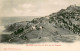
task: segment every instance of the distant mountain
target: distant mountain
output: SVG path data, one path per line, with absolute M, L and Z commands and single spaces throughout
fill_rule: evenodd
M 1 21 L 0 26 L 4 26 L 12 24 L 18 22 L 26 21 L 30 21 L 34 18 L 40 17 L 42 16 L 14 16 L 12 17 L 1 17 L 0 20 Z
M 31 21 L 18 22 L 10 25 L 6 27 L 6 30 L 9 31 L 13 31 L 13 33 L 9 35 L 12 37 L 7 41 L 12 42 L 28 42 L 35 41 L 36 38 L 36 41 L 56 41 L 56 39 L 60 41 L 61 41 L 65 42 L 66 40 L 66 42 L 74 40 L 76 38 L 73 36 L 74 37 L 69 36 L 71 37 L 68 36 L 66 37 L 62 35 L 78 35 L 80 36 L 80 6 L 73 5 L 69 5 L 71 6 L 67 7 L 67 9 L 62 9 L 59 11 L 55 13 L 53 13 L 48 16 L 43 17 L 39 18 L 36 18 Z M 48 38 L 45 38 L 46 37 Z

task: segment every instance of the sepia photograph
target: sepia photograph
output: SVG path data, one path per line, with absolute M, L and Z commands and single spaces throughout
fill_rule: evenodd
M 5 51 L 7 50 L 12 51 L 12 50 L 16 51 L 20 50 L 18 51 L 26 51 L 26 50 L 31 51 L 38 51 L 40 50 L 37 49 L 37 50 L 30 50 L 34 48 L 30 47 L 29 49 L 25 49 L 27 48 L 23 47 L 23 44 L 25 44 L 25 46 L 35 46 L 37 48 L 38 48 L 37 46 L 40 46 L 40 48 L 46 46 L 47 46 L 47 47 L 45 47 L 46 51 L 48 51 L 50 50 L 53 51 L 53 50 L 52 46 L 56 47 L 53 49 L 56 51 L 65 51 L 66 48 L 67 49 L 67 51 L 76 51 L 77 48 L 77 51 L 80 51 L 79 49 L 80 45 L 79 46 L 80 42 L 80 4 L 79 0 L 0 0 L 0 47 L 1 51 Z M 11 46 L 15 45 L 13 46 L 17 48 L 11 48 L 9 47 Z M 40 51 L 45 51 L 44 50 L 44 49 L 41 49 Z M 49 46 L 49 49 L 48 50 L 47 49 Z M 59 48 L 60 46 L 61 48 L 61 49 Z M 68 50 L 67 47 L 68 47 L 69 47 Z M 21 47 L 19 48 L 16 47 Z M 50 47 L 51 45 L 51 49 Z M 63 47 L 64 49 L 62 49 Z M 24 48 L 25 50 L 23 50 Z M 70 44 L 70 47 L 69 46 Z M 69 50 L 70 49 L 72 50 Z

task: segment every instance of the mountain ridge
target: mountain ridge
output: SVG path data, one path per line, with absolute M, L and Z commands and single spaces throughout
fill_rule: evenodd
M 19 40 L 21 40 L 23 42 L 24 41 L 28 42 L 32 39 L 38 39 L 39 42 L 39 40 L 41 41 L 45 40 L 43 41 L 47 41 L 44 37 L 47 37 L 48 39 L 48 41 L 56 41 L 55 39 L 61 40 L 63 42 L 67 41 L 66 42 L 70 41 L 70 42 L 76 38 L 73 36 L 72 38 L 63 36 L 62 35 L 79 35 L 80 37 L 80 22 L 79 24 L 80 20 L 80 7 L 75 5 L 69 5 L 71 6 L 67 7 L 67 9 L 62 9 L 59 11 L 55 13 L 53 13 L 48 16 L 43 17 L 39 18 L 36 18 L 31 21 L 26 22 L 28 21 L 23 22 L 15 23 L 9 26 L 8 26 L 7 30 L 12 31 L 14 32 L 10 34 L 11 38 L 10 37 L 9 42 L 15 42 Z M 40 40 L 41 38 L 42 40 Z M 65 40 L 63 40 L 64 38 Z M 11 30 L 12 29 L 14 30 Z

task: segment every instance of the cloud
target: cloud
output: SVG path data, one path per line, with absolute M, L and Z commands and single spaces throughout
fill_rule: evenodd
M 70 5 L 74 5 L 75 4 L 79 5 L 80 1 L 79 3 L 79 0 L 6 0 L 8 1 L 4 0 L 4 3 L 2 8 L 2 12 L 3 16 L 45 16 L 51 14 L 51 13 L 59 11 L 60 9 L 68 7 Z

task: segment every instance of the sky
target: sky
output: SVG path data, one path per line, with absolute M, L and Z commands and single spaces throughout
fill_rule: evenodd
M 70 5 L 76 5 L 74 4 L 79 5 L 80 5 L 80 1 L 78 0 L 0 0 L 0 17 L 6 17 L 19 16 L 46 16 L 52 13 L 59 11 L 61 9 L 65 9 L 66 8 Z

